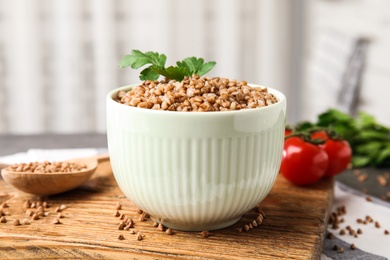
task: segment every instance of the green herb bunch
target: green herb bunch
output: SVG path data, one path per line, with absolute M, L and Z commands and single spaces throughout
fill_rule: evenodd
M 335 132 L 350 143 L 353 153 L 352 163 L 354 167 L 390 167 L 390 128 L 380 124 L 376 120 L 373 116 L 363 112 L 360 112 L 357 117 L 353 117 L 338 110 L 334 109 L 329 109 L 329 110 L 319 115 L 316 123 L 308 122 L 302 122 L 297 124 L 294 129 L 296 131 L 309 131 L 316 128 L 321 127 L 329 128 Z
M 125 56 L 120 62 L 119 66 L 122 68 L 130 67 L 134 69 L 138 69 L 146 65 L 150 65 L 141 71 L 139 78 L 144 81 L 147 80 L 157 80 L 160 76 L 164 76 L 168 79 L 179 81 L 183 80 L 185 76 L 191 77 L 194 74 L 201 76 L 207 73 L 215 66 L 216 62 L 213 61 L 205 63 L 203 58 L 190 57 L 186 58 L 181 61 L 177 61 L 175 66 L 170 66 L 166 68 L 165 67 L 166 60 L 167 58 L 165 54 L 161 54 L 154 52 L 149 51 L 144 53 L 138 50 L 132 50 L 131 54 Z

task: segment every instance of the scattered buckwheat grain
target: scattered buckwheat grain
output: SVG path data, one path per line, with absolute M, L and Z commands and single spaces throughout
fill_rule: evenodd
M 126 222 L 126 224 L 131 225 L 135 224 L 134 223 L 133 219 L 131 218 L 129 218 Z
M 118 226 L 118 230 L 124 230 L 124 228 L 126 225 L 122 220 Z
M 29 225 L 30 223 L 30 221 L 28 219 L 24 218 L 23 220 L 22 218 L 21 224 L 25 225 Z
M 51 223 L 54 224 L 61 224 L 60 220 L 59 220 L 57 217 L 53 219 Z
M 134 228 L 134 222 L 131 222 L 126 225 L 130 228 L 128 229 L 133 228 Z
M 359 175 L 357 178 L 359 182 L 364 182 L 368 179 L 368 175 L 364 173 L 364 174 Z
M 159 223 L 157 227 L 157 230 L 164 231 L 164 227 L 162 223 Z
M 385 176 L 381 175 L 377 175 L 377 177 L 376 175 L 378 183 L 382 186 L 386 186 L 388 182 L 387 178 Z
M 249 225 L 244 225 L 244 229 L 245 231 L 249 231 L 250 227 L 249 229 Z
M 137 235 L 137 240 L 139 241 L 143 240 L 144 237 L 142 233 L 138 232 Z
M 23 207 L 26 208 L 30 208 L 31 204 L 32 203 L 28 200 L 27 200 L 23 203 Z
M 141 222 L 146 220 L 144 213 L 143 215 L 142 213 L 139 217 L 139 221 L 141 221 Z
M 209 231 L 205 230 L 203 231 L 202 231 L 200 235 L 201 235 L 202 238 L 208 238 L 210 234 Z
M 257 218 L 256 219 L 257 224 L 260 225 L 263 221 L 264 218 L 262 214 L 259 214 Z

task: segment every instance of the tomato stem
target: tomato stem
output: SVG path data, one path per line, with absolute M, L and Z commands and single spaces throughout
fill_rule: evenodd
M 293 137 L 298 137 L 305 141 L 306 142 L 315 145 L 320 145 L 325 143 L 326 141 L 327 140 L 317 139 L 319 138 L 314 139 L 312 138 L 310 133 L 308 132 L 296 132 L 284 137 L 286 138 L 284 139 L 286 140 Z
M 341 135 L 337 133 L 330 127 L 316 127 L 309 130 L 309 133 L 312 134 L 316 132 L 324 131 L 328 137 L 328 139 L 334 140 L 335 141 L 339 141 L 344 140 Z

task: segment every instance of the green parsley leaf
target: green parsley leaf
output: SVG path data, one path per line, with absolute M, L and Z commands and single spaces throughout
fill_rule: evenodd
M 200 76 L 207 74 L 216 64 L 216 62 L 211 61 L 213 62 L 208 62 L 202 65 L 202 68 L 198 70 L 197 74 Z
M 126 56 L 121 60 L 119 65 L 121 68 L 130 67 L 134 69 L 138 69 L 147 64 L 151 64 L 157 67 L 162 67 L 162 69 L 165 65 L 166 59 L 166 55 L 157 53 L 158 52 L 150 52 L 142 53 L 141 51 L 137 50 L 133 50 L 131 54 Z
M 176 63 L 178 66 L 171 66 L 165 69 L 166 55 L 155 52 L 146 52 L 144 53 L 138 50 L 133 50 L 131 54 L 125 56 L 120 62 L 119 67 L 123 68 L 130 67 L 134 69 L 138 69 L 146 65 L 150 64 L 150 66 L 142 70 L 140 74 L 140 80 L 157 80 L 160 75 L 167 77 L 165 78 L 181 81 L 183 80 L 185 76 L 191 77 L 194 74 L 201 76 L 207 73 L 215 66 L 216 62 L 210 62 L 204 63 L 204 60 L 202 58 L 190 57 Z
M 386 147 L 383 148 L 385 149 L 380 150 L 379 155 L 376 159 L 376 163 L 378 164 L 382 164 L 386 166 L 390 166 L 390 143 L 388 143 Z
M 358 136 L 356 136 L 356 140 L 360 142 L 364 142 L 381 141 L 385 141 L 389 140 L 389 135 L 385 133 L 378 132 L 374 130 L 368 129 L 363 129 L 365 130 L 361 130 Z
M 216 64 L 216 62 L 212 62 L 204 63 L 204 59 L 200 58 L 192 57 L 188 57 L 181 61 L 178 61 L 177 64 L 178 67 L 186 68 L 188 72 L 188 76 L 192 76 L 194 74 L 201 76 L 209 72 Z
M 371 159 L 369 158 L 371 157 L 365 156 L 353 156 L 352 158 L 352 162 L 353 166 L 359 168 L 359 167 L 363 167 L 369 164 Z
M 366 142 L 361 144 L 355 149 L 358 154 L 367 155 L 371 155 L 381 150 L 383 146 L 383 144 L 382 142 L 372 141 L 370 142 Z
M 188 75 L 187 69 L 182 67 L 177 67 L 171 66 L 165 69 L 156 69 L 155 71 L 165 77 L 170 79 L 174 79 L 178 81 L 181 81 L 185 78 L 184 77 Z
M 141 71 L 139 79 L 146 81 L 147 80 L 157 80 L 159 78 L 160 74 L 156 71 L 157 69 L 156 67 L 152 65 L 153 66 L 148 67 Z

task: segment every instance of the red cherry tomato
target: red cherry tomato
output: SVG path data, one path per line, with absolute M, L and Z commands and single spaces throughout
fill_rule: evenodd
M 307 142 L 300 137 L 295 136 L 285 139 L 282 162 L 280 171 L 285 178 L 294 184 L 299 185 L 308 185 L 316 182 L 323 177 L 328 166 L 328 156 L 324 150 L 317 145 Z
M 352 156 L 352 150 L 348 142 L 344 140 L 340 139 L 331 139 L 325 131 L 318 131 L 311 135 L 312 139 L 326 140 L 327 141 L 319 146 L 328 154 L 329 160 L 329 164 L 324 176 L 327 177 L 331 177 L 339 174 L 343 172 L 347 167 L 351 160 Z
M 293 133 L 293 130 L 291 126 L 286 126 L 285 129 L 285 136 L 287 136 Z

